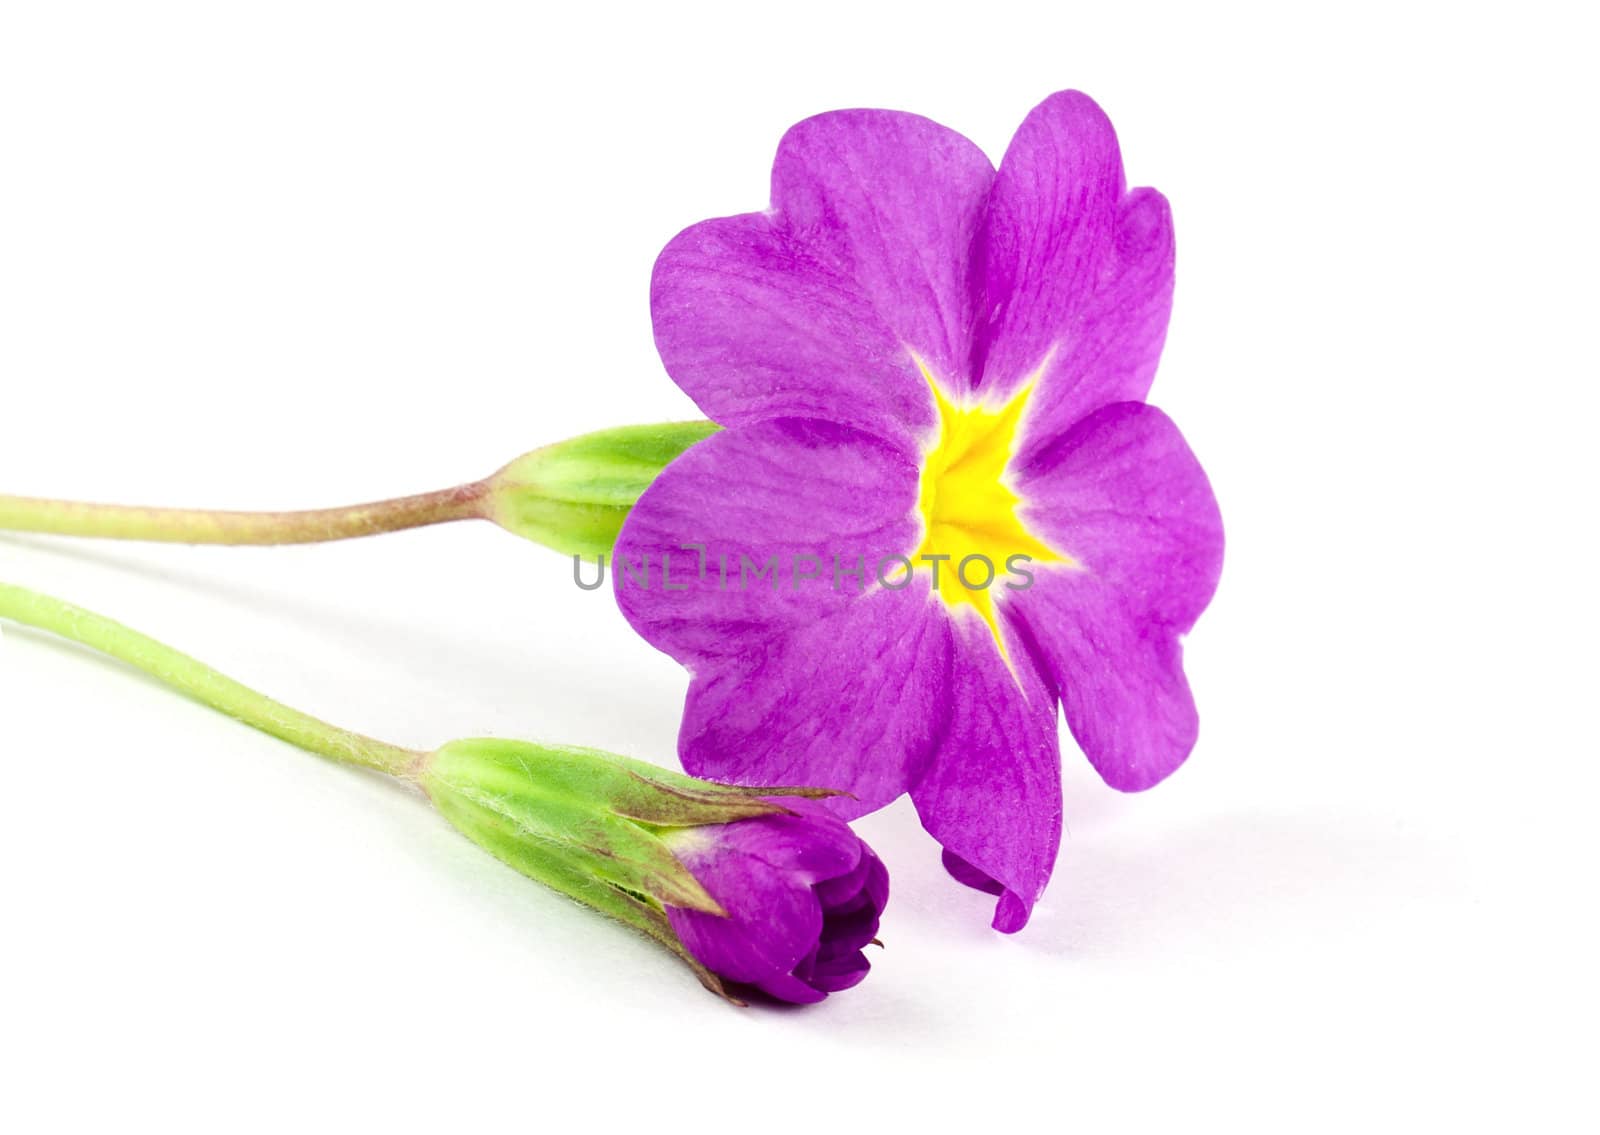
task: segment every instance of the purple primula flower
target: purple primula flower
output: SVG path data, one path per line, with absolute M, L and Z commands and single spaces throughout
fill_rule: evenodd
M 665 837 L 675 854 L 726 912 L 726 917 L 668 905 L 666 911 L 674 932 L 700 963 L 729 983 L 732 992 L 752 988 L 785 1002 L 812 1003 L 858 984 L 871 968 L 862 950 L 874 939 L 888 895 L 888 873 L 873 851 L 825 808 L 807 799 L 772 799 L 791 813 L 676 831 Z
M 1050 97 L 1027 117 L 996 171 L 974 143 L 920 116 L 868 109 L 821 115 L 794 126 L 778 147 L 769 211 L 700 223 L 674 238 L 657 262 L 651 295 L 657 342 L 669 374 L 722 427 L 667 468 L 636 504 L 616 546 L 618 601 L 634 628 L 692 672 L 679 750 L 691 773 L 738 782 L 830 784 L 856 795 L 834 809 L 860 815 L 908 792 L 957 879 L 999 895 L 995 927 L 1019 930 L 1050 876 L 1061 832 L 1057 705 L 1088 758 L 1112 787 L 1143 790 L 1169 775 L 1191 751 L 1198 723 L 1181 664 L 1180 640 L 1211 598 L 1223 559 L 1221 522 L 1206 478 L 1171 421 L 1144 402 L 1165 336 L 1173 283 L 1173 233 L 1166 200 L 1152 189 L 1127 190 L 1112 124 L 1089 98 L 1071 91 Z

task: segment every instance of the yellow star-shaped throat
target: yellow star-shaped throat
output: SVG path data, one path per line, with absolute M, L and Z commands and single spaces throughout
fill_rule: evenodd
M 999 407 L 951 398 L 921 358 L 915 360 L 933 393 L 939 417 L 939 435 L 924 455 L 920 478 L 918 509 L 923 522 L 923 539 L 913 559 L 914 571 L 930 564 L 923 557 L 948 556 L 938 563 L 938 595 L 954 613 L 968 607 L 985 621 L 1003 657 L 1008 656 L 997 622 L 994 589 L 1005 586 L 1014 557 L 1027 556 L 1033 563 L 1074 564 L 1071 558 L 1053 549 L 1027 529 L 1017 511 L 1024 502 L 1005 478 L 1021 423 L 1039 374 L 1035 374 Z M 970 557 L 980 557 L 963 569 Z

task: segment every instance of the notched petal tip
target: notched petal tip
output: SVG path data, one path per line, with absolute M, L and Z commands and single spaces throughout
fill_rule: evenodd
M 1165 251 L 1170 257 L 1174 239 L 1173 224 L 1169 202 L 1163 194 L 1151 187 L 1137 187 L 1128 191 L 1120 205 L 1116 241 L 1118 251 L 1126 258 L 1148 251 Z

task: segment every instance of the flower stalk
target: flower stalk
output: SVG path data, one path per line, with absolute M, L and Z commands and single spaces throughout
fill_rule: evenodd
M 262 732 L 329 759 L 405 778 L 425 754 L 346 730 L 292 708 L 247 687 L 182 652 L 105 617 L 54 598 L 16 586 L 0 583 L 0 619 L 43 630 L 118 660 L 193 698 Z
M 483 517 L 488 485 L 483 481 L 450 489 L 345 507 L 298 511 L 248 511 L 153 508 L 0 495 L 0 529 L 55 535 L 198 545 L 263 546 L 330 542 Z
M 417 786 L 456 829 L 514 869 L 653 938 L 685 961 L 708 989 L 735 1003 L 747 988 L 790 1002 L 813 1002 L 858 983 L 869 967 L 861 951 L 874 937 L 887 893 L 887 874 L 869 848 L 813 800 L 835 794 L 824 789 L 733 786 L 704 781 L 598 750 L 498 739 L 460 739 L 429 753 L 395 745 L 329 724 L 246 687 L 194 658 L 103 616 L 19 586 L 0 583 L 0 619 L 45 631 L 124 662 L 170 687 L 265 733 L 332 760 L 373 770 Z
M 0 495 L 0 529 L 63 536 L 201 545 L 264 546 L 334 542 L 466 520 L 488 520 L 524 538 L 566 554 L 585 556 L 609 553 L 622 524 L 638 497 L 672 460 L 719 428 L 704 421 L 623 427 L 584 435 L 524 454 L 485 479 L 437 491 L 348 506 L 299 511 L 248 511 L 145 507 Z

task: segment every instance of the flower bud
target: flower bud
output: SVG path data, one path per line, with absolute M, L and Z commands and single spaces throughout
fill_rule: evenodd
M 686 829 L 666 835 L 666 841 L 725 910 L 723 918 L 692 908 L 667 907 L 668 920 L 682 942 L 699 961 L 725 980 L 795 1004 L 817 1002 L 862 980 L 870 968 L 862 949 L 874 940 L 888 893 L 888 875 L 881 861 L 846 825 L 813 800 L 786 800 L 787 813 L 763 816 L 718 826 Z
M 625 519 L 636 500 L 669 463 L 694 444 L 720 428 L 709 420 L 624 427 L 587 434 L 532 451 L 512 462 L 488 479 L 485 515 L 510 532 L 564 553 L 583 556 L 610 553 Z
M 447 819 L 477 844 L 523 873 L 651 935 L 683 958 L 710 989 L 732 1000 L 751 989 L 788 1002 L 814 1002 L 859 982 L 870 968 L 861 950 L 874 938 L 888 891 L 887 873 L 872 851 L 814 798 L 831 794 L 813 789 L 752 788 L 715 784 L 596 750 L 486 739 L 453 742 L 431 755 L 417 773 L 419 783 Z

